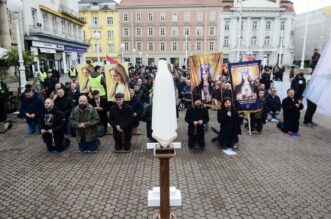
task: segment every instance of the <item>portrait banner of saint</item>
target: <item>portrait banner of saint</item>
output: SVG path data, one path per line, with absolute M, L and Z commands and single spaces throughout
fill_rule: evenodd
M 230 72 L 232 85 L 233 95 L 235 106 L 239 112 L 252 112 L 257 111 L 261 108 L 258 96 L 258 89 L 255 85 L 255 82 L 260 80 L 260 69 L 261 61 L 248 61 L 250 62 L 230 63 L 229 68 Z
M 216 107 L 213 101 L 213 92 L 216 75 L 222 72 L 223 58 L 223 53 L 210 53 L 212 54 L 194 55 L 189 57 L 190 76 L 191 82 L 192 96 L 196 97 L 198 96 L 206 106 L 212 107 Z
M 78 74 L 78 78 L 80 93 L 85 94 L 89 92 L 89 77 L 94 71 L 94 66 L 90 64 L 80 64 L 77 66 Z
M 104 66 L 106 79 L 107 95 L 107 97 L 108 101 L 115 102 L 115 94 L 119 93 L 123 93 L 124 95 L 124 101 L 130 101 L 129 84 L 130 81 L 126 65 L 116 64 L 110 64 Z

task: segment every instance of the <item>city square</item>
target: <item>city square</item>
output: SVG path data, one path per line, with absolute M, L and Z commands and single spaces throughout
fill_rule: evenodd
M 331 218 L 331 105 L 329 99 L 331 92 L 331 0 L 211 0 L 167 1 L 145 0 L 0 0 L 0 218 L 118 218 L 183 219 L 272 218 Z

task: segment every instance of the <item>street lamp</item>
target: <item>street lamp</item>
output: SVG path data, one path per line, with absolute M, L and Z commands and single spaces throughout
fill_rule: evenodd
M 21 0 L 8 0 L 7 2 L 7 6 L 10 11 L 16 15 L 15 21 L 16 27 L 17 46 L 19 58 L 19 62 L 20 82 L 20 89 L 21 93 L 23 93 L 25 88 L 26 82 L 25 68 L 24 63 L 23 56 L 20 33 L 19 22 L 19 16 L 23 9 L 23 4 Z
M 307 0 L 307 6 L 306 19 L 305 23 L 304 36 L 303 48 L 302 53 L 301 64 L 300 69 L 304 69 L 305 52 L 306 48 L 307 35 L 308 27 L 309 10 L 309 0 Z
M 133 57 L 134 61 L 133 59 L 133 64 L 136 65 L 136 59 L 135 52 L 136 54 L 136 49 L 135 48 L 131 51 L 133 51 Z
M 237 56 L 237 60 L 238 62 L 240 61 L 240 57 L 241 41 L 241 35 L 242 31 L 241 27 L 242 19 L 242 0 L 237 0 L 240 2 L 239 15 L 239 26 L 238 24 L 239 28 L 238 41 Z
M 100 48 L 99 41 L 101 37 L 99 32 L 95 32 L 94 35 L 95 41 L 96 39 L 97 47 L 97 57 L 98 65 L 100 65 Z
M 121 50 L 121 62 L 124 63 L 124 52 L 125 44 L 123 43 L 120 44 Z

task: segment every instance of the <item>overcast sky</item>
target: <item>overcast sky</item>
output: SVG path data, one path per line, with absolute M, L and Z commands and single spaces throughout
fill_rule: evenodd
M 327 6 L 331 6 L 331 0 L 292 0 L 292 1 L 294 4 L 295 9 L 296 13 L 303 13 L 307 11 L 307 1 L 309 1 L 309 11 L 321 8 Z M 115 0 L 116 2 L 120 2 L 120 0 Z

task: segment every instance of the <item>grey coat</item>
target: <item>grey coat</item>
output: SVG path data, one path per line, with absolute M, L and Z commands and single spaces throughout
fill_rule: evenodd
M 98 139 L 98 132 L 97 125 L 100 121 L 99 116 L 96 110 L 89 103 L 85 111 L 81 111 L 78 105 L 72 111 L 69 118 L 69 121 L 72 127 L 76 128 L 76 132 L 77 140 L 79 143 L 84 135 L 85 137 L 86 142 L 90 142 Z M 84 129 L 80 128 L 78 128 L 79 123 L 83 123 L 85 124 L 85 128 Z

